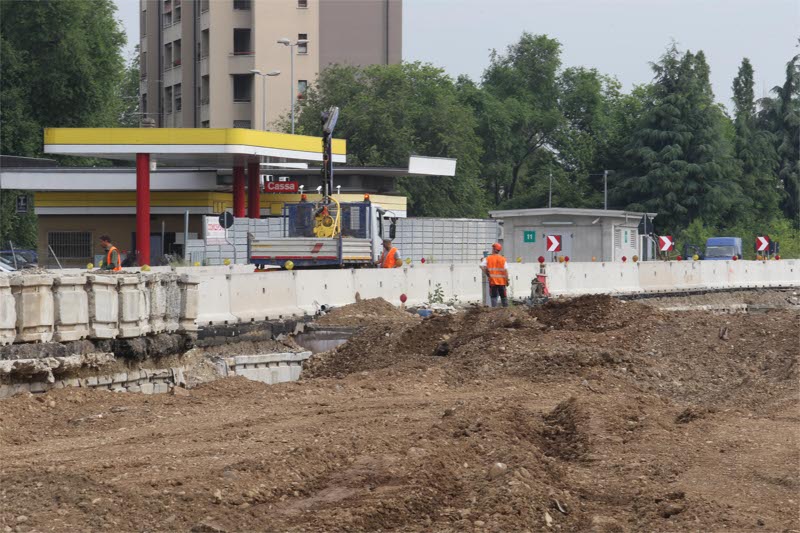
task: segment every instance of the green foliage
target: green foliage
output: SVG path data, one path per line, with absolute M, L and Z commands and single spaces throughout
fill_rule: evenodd
M 428 293 L 428 299 L 427 304 L 433 304 L 437 303 L 442 304 L 444 303 L 444 292 L 442 287 L 440 283 L 437 283 L 435 286 L 433 291 Z
M 671 231 L 686 226 L 698 217 L 711 224 L 719 224 L 727 220 L 731 210 L 743 198 L 738 182 L 738 168 L 734 159 L 732 143 L 726 133 L 726 116 L 714 102 L 709 80 L 709 69 L 702 51 L 695 54 L 688 52 L 682 54 L 673 45 L 653 67 L 656 77 L 653 102 L 647 106 L 639 127 L 634 133 L 631 147 L 627 154 L 632 163 L 627 178 L 621 181 L 621 195 L 626 198 L 629 209 L 657 212 L 656 226 Z
M 21 249 L 35 249 L 37 240 L 37 228 L 32 199 L 29 194 L 28 209 L 28 214 L 16 214 L 17 197 L 28 193 L 11 190 L 0 190 L 0 249 L 9 249 L 9 241 L 13 242 L 14 248 Z
M 321 133 L 320 112 L 336 104 L 340 109 L 340 118 L 336 127 L 335 137 L 348 139 L 348 164 L 353 165 L 394 166 L 406 167 L 410 154 L 458 158 L 456 177 L 400 179 L 399 188 L 407 194 L 410 214 L 420 216 L 473 217 L 486 215 L 486 203 L 479 179 L 481 146 L 475 131 L 476 125 L 472 110 L 459 100 L 455 84 L 441 69 L 419 63 L 405 63 L 400 65 L 376 65 L 362 68 L 335 65 L 320 74 L 317 85 L 309 89 L 307 97 L 301 102 L 297 128 L 298 133 L 317 135 Z
M 745 259 L 756 259 L 755 240 L 757 236 L 769 236 L 772 241 L 780 242 L 780 257 L 785 258 L 800 258 L 800 230 L 788 219 L 778 216 L 767 222 L 760 220 L 744 220 L 732 225 L 714 226 L 705 224 L 699 219 L 694 221 L 685 228 L 676 234 L 676 250 L 682 253 L 684 242 L 704 247 L 706 240 L 711 237 L 725 236 L 742 238 L 743 254 Z

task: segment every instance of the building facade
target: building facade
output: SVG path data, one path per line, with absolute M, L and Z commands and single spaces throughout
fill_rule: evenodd
M 334 63 L 358 65 L 399 63 L 401 59 L 402 35 L 402 0 L 140 0 L 140 92 L 142 116 L 154 120 L 157 127 L 189 127 L 275 129 L 275 122 L 290 112 L 293 93 L 299 100 L 321 70 Z M 279 70 L 280 74 L 262 81 L 253 69 L 265 73 Z M 292 43 L 304 40 L 309 42 L 290 47 L 277 42 L 285 37 Z M 266 103 L 266 128 L 262 122 Z M 290 75 L 293 55 L 294 76 Z

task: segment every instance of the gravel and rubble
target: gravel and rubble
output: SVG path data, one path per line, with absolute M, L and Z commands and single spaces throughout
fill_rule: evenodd
M 668 313 L 642 303 L 592 296 L 538 308 L 478 309 L 421 320 L 407 313 L 389 319 L 351 307 L 363 327 L 347 344 L 312 358 L 301 382 L 269 386 L 239 378 L 217 380 L 173 395 L 147 396 L 78 389 L 62 389 L 35 396 L 21 395 L 0 402 L 0 530 L 13 531 L 438 531 L 583 531 L 599 533 L 646 531 L 800 531 L 799 324 L 796 311 L 780 309 L 758 314 Z

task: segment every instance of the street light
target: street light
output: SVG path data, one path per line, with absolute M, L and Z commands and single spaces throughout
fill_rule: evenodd
M 250 72 L 256 75 L 261 76 L 262 80 L 262 129 L 266 132 L 267 112 L 266 83 L 267 77 L 271 77 L 280 75 L 280 70 L 274 70 L 267 73 L 266 74 L 257 69 L 251 69 Z
M 303 45 L 308 43 L 309 39 L 299 39 L 293 43 L 290 39 L 284 37 L 278 40 L 277 43 L 288 47 L 290 51 L 290 56 L 291 62 L 290 73 L 291 81 L 290 79 L 291 97 L 291 133 L 294 134 L 295 130 L 295 104 L 296 90 L 294 84 L 294 52 L 293 48 L 299 45 Z

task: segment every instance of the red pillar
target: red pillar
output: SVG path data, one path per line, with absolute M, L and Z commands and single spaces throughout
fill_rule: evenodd
M 139 265 L 150 265 L 150 154 L 144 153 L 137 153 L 136 161 L 136 251 Z
M 258 161 L 252 162 L 252 161 L 248 163 L 248 217 L 252 219 L 256 219 L 260 218 L 260 164 Z
M 236 165 L 233 169 L 233 213 L 234 217 L 241 218 L 245 217 L 245 173 L 243 165 Z

